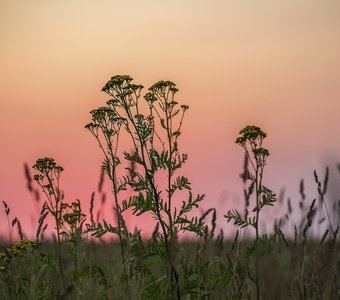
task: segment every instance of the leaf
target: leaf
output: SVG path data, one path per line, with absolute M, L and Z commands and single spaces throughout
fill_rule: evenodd
M 89 226 L 87 223 L 87 229 L 83 233 L 92 232 L 91 236 L 98 237 L 100 237 L 109 232 L 109 233 L 113 233 L 118 235 L 120 231 L 119 232 L 119 228 L 115 227 L 108 223 L 107 222 L 105 219 L 103 222 L 104 226 L 100 223 L 98 223 L 96 227 L 95 223 L 93 226 Z
M 227 219 L 228 224 L 231 221 L 233 221 L 235 225 L 240 226 L 238 227 L 244 228 L 250 225 L 252 226 L 256 225 L 254 224 L 255 220 L 255 216 L 252 220 L 251 218 L 246 219 L 241 217 L 240 213 L 235 209 L 231 209 L 233 210 L 229 210 L 226 215 L 223 216 Z
M 204 235 L 206 226 L 205 226 L 203 221 L 202 221 L 196 217 L 192 217 L 190 221 L 185 218 L 187 220 L 184 222 L 180 223 L 180 230 L 184 232 L 184 231 L 188 231 L 196 233 L 198 236 L 202 236 Z
M 171 114 L 171 118 L 175 117 L 181 110 L 177 109 L 179 110 L 177 110 Z
M 132 185 L 135 183 L 133 179 L 127 175 L 126 176 L 122 176 L 122 178 L 118 179 L 116 183 L 117 187 L 117 192 L 124 190 L 127 190 L 127 185 L 133 186 Z
M 184 189 L 191 190 L 190 183 L 187 177 L 182 176 L 178 176 L 175 181 L 172 185 L 170 191 L 171 196 L 177 189 L 182 190 Z
M 143 160 L 142 159 L 139 155 L 137 151 L 136 151 L 132 154 L 131 154 L 126 151 L 124 151 L 124 158 L 129 161 L 140 164 L 141 165 L 143 164 Z
M 173 175 L 174 173 L 177 169 L 181 168 L 188 158 L 188 154 L 184 153 L 183 152 L 182 155 L 179 154 L 179 152 L 171 162 L 171 170 Z M 177 149 L 177 143 L 174 143 L 174 148 Z
M 181 224 L 190 223 L 190 221 L 186 218 L 180 217 L 176 219 L 175 224 Z
M 133 214 L 136 214 L 134 215 L 139 216 L 144 213 L 150 211 L 154 211 L 153 197 L 152 196 L 150 193 L 147 193 L 146 198 L 141 192 L 137 195 L 139 196 L 133 196 L 131 197 L 133 202 Z
M 106 158 L 105 158 L 102 164 L 102 170 L 108 175 L 110 179 L 112 178 L 111 169 L 111 162 Z
M 133 196 L 131 196 L 128 201 L 125 198 L 121 203 L 121 207 L 120 211 L 121 213 L 125 211 L 134 206 L 134 201 L 132 200 L 134 200 Z
M 246 257 L 249 258 L 257 254 L 258 255 L 262 255 L 271 251 L 274 247 L 273 242 L 267 235 L 262 235 L 264 236 L 260 236 L 258 240 L 254 240 L 252 245 L 246 249 Z
M 153 161 L 150 162 L 153 164 L 154 164 L 154 168 L 155 170 L 162 169 L 166 169 L 169 164 L 169 154 L 167 150 L 163 150 L 160 154 L 157 150 L 153 148 L 149 150 L 149 156 Z

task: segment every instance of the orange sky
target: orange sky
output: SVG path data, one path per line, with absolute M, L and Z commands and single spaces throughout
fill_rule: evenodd
M 152 1 L 28 0 L 24 1 L 2 0 L 0 4 L 0 193 L 0 200 L 5 200 L 22 222 L 30 226 L 29 217 L 34 211 L 31 198 L 25 187 L 22 164 L 26 162 L 32 165 L 40 156 L 53 156 L 65 169 L 62 182 L 67 199 L 79 198 L 86 204 L 97 186 L 101 154 L 92 136 L 83 127 L 90 120 L 89 111 L 105 103 L 106 97 L 99 89 L 114 74 L 129 74 L 146 87 L 159 80 L 173 80 L 180 90 L 178 99 L 190 106 L 184 126 L 181 148 L 189 153 L 189 161 L 185 170 L 190 176 L 195 193 L 207 193 L 205 207 L 220 206 L 220 215 L 242 198 L 238 176 L 242 163 L 242 151 L 234 142 L 239 130 L 247 124 L 259 124 L 268 134 L 267 147 L 271 150 L 266 180 L 277 192 L 282 186 L 287 186 L 287 193 L 292 195 L 297 191 L 300 178 L 305 177 L 311 189 L 315 189 L 312 175 L 314 169 L 323 170 L 323 166 L 340 160 L 339 116 L 340 108 L 340 2 L 336 0 L 266 1 L 170 1 Z M 5 226 L 2 210 L 0 216 L 1 227 Z

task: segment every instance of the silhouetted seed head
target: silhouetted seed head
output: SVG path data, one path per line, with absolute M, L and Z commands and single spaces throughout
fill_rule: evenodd
M 106 193 L 103 193 L 101 200 L 101 204 L 104 205 L 106 201 Z
M 322 193 L 324 196 L 326 193 L 328 184 L 329 176 L 329 168 L 327 165 L 325 172 L 325 176 L 323 184 L 323 188 Z
M 293 208 L 292 210 L 291 200 L 292 199 L 288 198 L 288 213 L 289 215 L 292 214 Z
M 24 238 L 22 230 L 21 224 L 19 220 L 17 220 L 18 233 L 21 241 L 22 240 L 24 239 Z
M 94 204 L 94 197 L 95 193 L 93 192 L 91 196 L 90 205 L 90 216 L 91 224 L 93 227 L 94 223 L 94 218 L 93 214 Z
M 98 191 L 100 192 L 102 191 L 103 183 L 104 185 L 104 180 L 105 172 L 103 168 L 101 168 L 100 178 L 99 180 L 98 187 Z
M 300 188 L 299 190 L 302 200 L 305 200 L 306 196 L 304 192 L 304 181 L 305 180 L 301 179 L 300 184 Z
M 8 216 L 10 212 L 10 208 L 9 207 L 5 201 L 2 201 L 4 206 L 6 215 Z
M 27 184 L 27 187 L 30 192 L 34 191 L 33 190 L 32 183 L 32 177 L 31 177 L 29 168 L 27 163 L 24 163 L 24 172 Z
M 34 189 L 33 193 L 34 199 L 37 201 L 35 202 L 40 202 L 40 194 L 38 190 L 36 189 Z
M 233 241 L 231 250 L 234 250 L 237 243 L 239 237 L 239 233 L 240 233 L 238 229 L 236 232 L 235 238 L 234 236 L 234 241 Z

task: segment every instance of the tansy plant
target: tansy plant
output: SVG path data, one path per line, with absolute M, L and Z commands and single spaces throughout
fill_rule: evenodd
M 151 86 L 148 92 L 143 95 L 143 85 L 131 83 L 133 79 L 129 76 L 116 75 L 112 77 L 105 85 L 102 90 L 111 97 L 106 106 L 91 111 L 92 121 L 86 127 L 96 139 L 104 155 L 103 167 L 112 183 L 117 219 L 117 226 L 111 226 L 104 221 L 104 225 L 98 224 L 94 234 L 102 234 L 106 232 L 112 232 L 117 234 L 123 247 L 126 228 L 122 213 L 130 208 L 136 216 L 146 213 L 151 213 L 159 225 L 161 231 L 157 234 L 164 247 L 171 272 L 171 278 L 175 278 L 177 297 L 180 298 L 178 275 L 169 248 L 169 244 L 177 232 L 191 231 L 199 235 L 203 235 L 205 228 L 204 222 L 196 217 L 189 218 L 188 213 L 201 202 L 205 196 L 199 195 L 194 199 L 192 194 L 189 179 L 184 176 L 177 176 L 177 172 L 187 160 L 188 155 L 180 152 L 178 143 L 181 133 L 184 116 L 189 107 L 185 105 L 179 105 L 174 96 L 178 91 L 174 82 L 168 81 L 160 81 Z M 133 148 L 130 152 L 124 150 L 122 159 L 118 150 L 118 145 L 122 132 L 129 137 Z M 181 206 L 177 207 L 174 203 L 175 193 L 179 190 L 188 190 L 188 198 L 183 200 Z M 120 199 L 119 192 L 128 188 L 135 193 L 128 199 Z M 128 175 L 117 174 L 117 168 L 120 164 L 124 165 Z M 158 182 L 164 178 L 166 181 L 165 188 L 161 188 Z
M 43 227 L 44 220 L 49 212 L 53 216 L 55 223 L 57 235 L 58 251 L 58 258 L 61 277 L 64 287 L 65 285 L 65 280 L 60 250 L 61 243 L 64 241 L 69 241 L 76 244 L 81 237 L 83 232 L 82 227 L 85 220 L 85 216 L 81 211 L 80 200 L 75 201 L 70 204 L 63 202 L 64 194 L 60 187 L 60 177 L 63 170 L 63 167 L 57 164 L 53 158 L 45 157 L 37 160 L 35 165 L 32 168 L 39 172 L 33 176 L 34 179 L 42 189 L 42 190 L 45 195 L 47 200 L 43 205 L 41 212 L 37 234 L 37 241 L 39 236 L 46 228 L 47 224 Z
M 236 143 L 244 149 L 247 163 L 241 177 L 245 182 L 249 184 L 245 194 L 246 206 L 243 214 L 235 209 L 229 210 L 225 216 L 228 222 L 232 221 L 238 226 L 242 228 L 250 226 L 255 232 L 255 238 L 254 245 L 248 249 L 248 256 L 255 254 L 255 276 L 250 275 L 256 285 L 256 291 L 257 299 L 260 299 L 260 286 L 259 263 L 259 252 L 261 245 L 269 241 L 265 236 L 260 236 L 259 228 L 260 214 L 261 210 L 266 206 L 272 206 L 276 199 L 276 195 L 268 188 L 263 185 L 263 174 L 267 159 L 269 155 L 269 151 L 261 146 L 266 137 L 266 133 L 256 126 L 247 126 L 240 131 L 240 136 L 236 139 Z M 251 198 L 254 194 L 254 201 L 251 208 Z M 250 163 L 250 171 L 248 168 Z
M 61 242 L 61 237 L 62 215 L 62 202 L 64 197 L 64 193 L 60 188 L 60 183 L 59 181 L 63 168 L 56 163 L 53 158 L 46 157 L 38 159 L 33 167 L 38 173 L 34 175 L 34 179 L 42 189 L 42 190 L 45 195 L 47 200 L 46 205 L 44 205 L 48 210 L 53 217 L 54 218 L 56 227 L 58 244 L 62 243 Z

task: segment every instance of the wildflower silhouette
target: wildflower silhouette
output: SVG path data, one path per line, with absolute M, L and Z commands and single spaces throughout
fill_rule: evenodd
M 255 229 L 255 238 L 254 245 L 247 250 L 248 257 L 255 254 L 255 272 L 254 281 L 256 285 L 256 291 L 257 299 L 260 299 L 260 286 L 259 263 L 259 250 L 262 244 L 268 243 L 268 240 L 266 236 L 260 236 L 259 229 L 260 212 L 264 206 L 272 206 L 276 200 L 276 195 L 268 188 L 262 184 L 263 178 L 263 174 L 267 159 L 269 155 L 269 151 L 261 146 L 267 135 L 262 131 L 260 127 L 254 126 L 247 126 L 240 131 L 240 136 L 236 139 L 236 143 L 244 149 L 247 163 L 249 160 L 251 167 L 251 171 L 249 171 L 247 165 L 241 177 L 245 182 L 249 182 L 249 187 L 246 193 L 246 207 L 243 217 L 239 211 L 235 209 L 229 210 L 225 216 L 228 222 L 233 221 L 234 224 L 242 228 L 249 226 Z M 255 188 L 255 203 L 250 213 L 248 209 L 250 204 L 249 199 L 253 193 Z
M 118 223 L 117 228 L 104 222 L 104 226 L 99 223 L 94 230 L 94 235 L 101 235 L 107 232 L 112 232 L 119 235 L 121 246 L 125 244 L 122 238 L 126 238 L 126 228 L 122 213 L 130 208 L 136 216 L 149 212 L 154 216 L 160 226 L 161 232 L 156 234 L 164 244 L 165 254 L 171 270 L 171 277 L 175 278 L 176 297 L 180 298 L 179 278 L 170 249 L 170 244 L 178 232 L 190 231 L 202 236 L 205 231 L 204 221 L 195 217 L 189 218 L 188 214 L 193 208 L 197 208 L 204 195 L 199 195 L 193 199 L 189 179 L 184 176 L 174 176 L 184 164 L 188 158 L 187 153 L 180 153 L 178 143 L 185 113 L 190 108 L 186 105 L 179 105 L 175 98 L 178 89 L 172 81 L 160 81 L 151 86 L 142 98 L 143 85 L 132 83 L 133 79 L 127 75 L 115 75 L 104 86 L 101 90 L 113 98 L 107 101 L 107 106 L 91 111 L 92 122 L 85 126 L 95 137 L 105 157 L 103 166 L 112 183 Z M 124 151 L 123 159 L 119 157 L 117 150 L 122 127 L 133 144 L 133 152 Z M 188 199 L 182 200 L 181 207 L 176 207 L 173 202 L 174 194 L 180 190 L 188 190 Z M 128 199 L 118 199 L 118 193 L 129 187 L 136 193 Z M 116 169 L 124 161 L 129 174 L 119 178 Z M 162 189 L 156 184 L 158 176 L 164 176 L 165 171 L 167 180 L 166 189 Z

